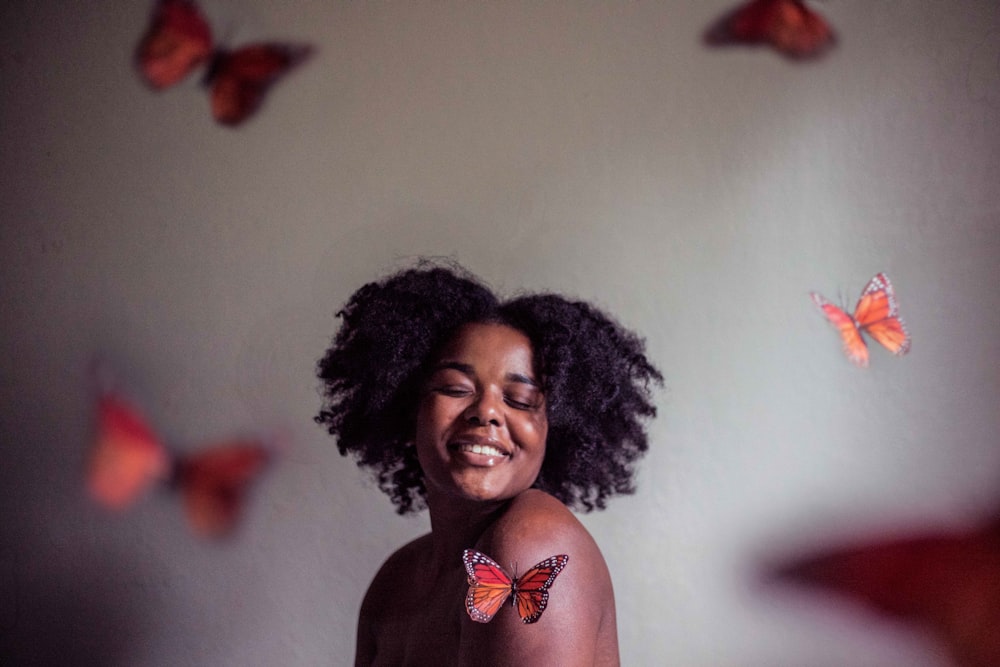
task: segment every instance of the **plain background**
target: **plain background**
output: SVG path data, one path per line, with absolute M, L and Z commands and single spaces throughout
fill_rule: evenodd
M 427 529 L 425 515 L 403 518 L 311 419 L 320 405 L 313 367 L 338 326 L 333 314 L 357 287 L 424 254 L 456 258 L 503 293 L 550 289 L 595 302 L 643 335 L 666 378 L 636 492 L 583 519 L 604 550 L 615 580 L 623 665 L 940 667 L 943 651 L 915 630 L 817 596 L 762 584 L 758 572 L 769 559 L 858 537 L 972 522 L 1000 502 L 998 359 L 1000 351 L 1000 6 L 994 1 L 839 0 L 816 4 L 838 30 L 839 46 L 820 62 L 795 64 L 766 49 L 706 49 L 699 37 L 731 0 L 456 2 L 202 0 L 221 43 L 282 39 L 314 43 L 315 58 L 274 88 L 262 111 L 237 131 L 214 124 L 197 76 L 162 94 L 144 88 L 131 61 L 152 6 L 145 2 L 5 2 L 0 10 L 0 278 L 2 403 L 0 477 L 0 648 L 12 664 L 173 665 L 341 665 L 352 661 L 356 612 L 371 575 L 391 550 Z M 86 500 L 81 477 L 94 425 L 93 359 L 100 358 L 176 451 L 193 451 L 237 433 L 275 437 L 284 452 L 254 493 L 237 536 L 221 544 L 192 537 L 175 496 L 155 492 L 122 517 L 110 516 Z M 890 274 L 915 343 L 906 358 L 873 348 L 870 369 L 854 369 L 842 355 L 835 333 L 807 297 L 811 289 L 850 306 L 876 271 Z

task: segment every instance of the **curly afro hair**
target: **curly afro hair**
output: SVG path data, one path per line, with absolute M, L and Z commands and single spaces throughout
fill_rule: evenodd
M 526 295 L 503 301 L 462 267 L 424 263 L 359 288 L 338 314 L 344 322 L 318 365 L 318 376 L 323 382 L 324 403 L 315 420 L 335 436 L 341 455 L 353 454 L 359 466 L 373 470 L 380 488 L 390 496 L 400 515 L 426 508 L 424 480 L 412 443 L 416 413 L 422 387 L 437 353 L 464 323 L 501 323 L 523 332 L 530 339 L 546 399 L 549 428 L 545 459 L 534 486 L 551 494 L 573 509 L 588 511 L 605 507 L 607 497 L 633 492 L 633 463 L 649 448 L 642 420 L 657 414 L 650 395 L 651 385 L 663 382 L 660 372 L 645 358 L 643 341 L 592 305 L 553 294 Z

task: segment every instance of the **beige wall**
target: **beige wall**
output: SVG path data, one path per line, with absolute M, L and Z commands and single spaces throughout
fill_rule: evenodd
M 263 111 L 237 132 L 214 125 L 194 80 L 157 96 L 140 85 L 129 60 L 150 8 L 143 2 L 7 2 L 0 11 L 2 388 L 0 494 L 0 648 L 16 657 L 86 655 L 93 665 L 328 665 L 350 661 L 357 606 L 372 573 L 391 549 L 426 529 L 426 518 L 402 519 L 310 419 L 319 405 L 312 367 L 336 327 L 332 314 L 354 288 L 419 254 L 452 255 L 502 290 L 553 289 L 598 302 L 643 333 L 667 380 L 636 494 L 584 519 L 602 546 L 616 580 L 623 665 L 942 665 L 937 650 L 911 632 L 809 597 L 758 588 L 752 574 L 762 555 L 889 525 L 914 526 L 975 516 L 996 502 L 1000 468 L 997 358 L 1000 351 L 1000 11 L 994 0 L 933 2 L 847 0 L 819 5 L 841 34 L 840 47 L 821 63 L 795 66 L 766 50 L 704 50 L 698 35 L 730 0 L 635 2 L 286 2 L 203 0 L 217 32 L 232 42 L 290 36 L 317 44 L 317 57 L 276 89 Z M 289 449 L 258 490 L 238 539 L 221 545 L 191 539 L 176 502 L 160 494 L 117 521 L 85 502 L 80 478 L 93 415 L 87 368 L 96 354 L 106 359 L 170 441 L 183 449 L 238 432 L 283 434 Z M 892 276 L 915 344 L 905 359 L 875 349 L 867 372 L 851 367 L 807 294 L 812 288 L 851 304 L 868 278 L 880 269 Z

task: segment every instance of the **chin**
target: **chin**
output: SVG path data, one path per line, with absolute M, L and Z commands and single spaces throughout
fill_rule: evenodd
M 470 501 L 477 502 L 495 502 L 509 499 L 512 495 L 506 488 L 498 488 L 492 485 L 472 484 L 464 484 L 458 481 L 454 493 Z

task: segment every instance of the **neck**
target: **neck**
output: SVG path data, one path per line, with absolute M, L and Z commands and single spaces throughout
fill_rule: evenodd
M 428 490 L 427 501 L 431 525 L 431 540 L 434 560 L 443 565 L 452 564 L 461 557 L 462 550 L 475 547 L 481 536 L 508 507 L 510 501 L 486 502 L 476 502 L 450 497 L 440 497 Z

